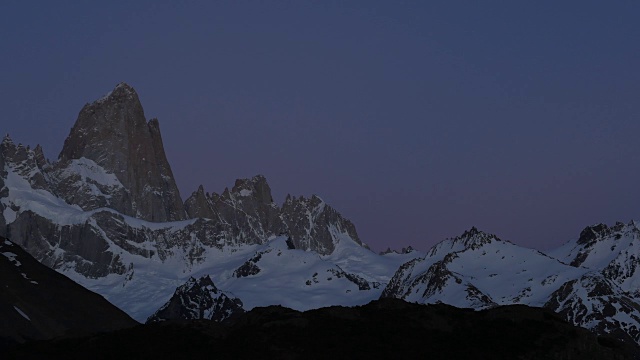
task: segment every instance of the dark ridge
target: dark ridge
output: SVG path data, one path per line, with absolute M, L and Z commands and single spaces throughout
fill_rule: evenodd
M 63 336 L 81 336 L 93 333 L 111 331 L 134 326 L 138 323 L 99 295 L 84 288 L 65 276 L 43 265 L 17 245 L 0 236 L 0 283 L 2 287 L 0 294 L 0 348 L 10 345 L 36 339 L 50 339 Z
M 587 330 L 572 326 L 548 310 L 519 305 L 498 307 L 490 310 L 476 312 L 444 305 L 419 305 L 395 299 L 382 299 L 363 306 L 350 308 L 337 306 L 302 312 L 278 306 L 256 308 L 243 315 L 222 323 L 203 321 L 157 323 L 83 338 L 35 342 L 18 347 L 9 355 L 17 357 L 34 357 L 45 354 L 50 358 L 91 358 L 96 359 L 119 358 L 194 358 L 214 356 L 218 359 L 259 358 L 302 359 L 395 358 L 410 359 L 632 359 L 636 350 L 612 338 L 599 337 Z

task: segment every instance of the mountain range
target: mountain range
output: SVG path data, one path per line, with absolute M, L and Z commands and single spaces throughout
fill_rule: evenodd
M 473 228 L 459 236 L 441 241 L 426 253 L 410 250 L 375 254 L 359 238 L 354 225 L 318 196 L 287 196 L 283 204 L 275 204 L 265 176 L 237 180 L 231 189 L 209 194 L 201 185 L 183 202 L 165 154 L 158 119 L 147 120 L 135 89 L 122 82 L 105 96 L 82 108 L 57 160 L 46 160 L 42 147 L 17 146 L 7 134 L 0 145 L 0 233 L 41 263 L 100 295 L 139 322 L 199 319 L 226 321 L 259 307 L 281 305 L 299 311 L 335 306 L 359 306 L 378 299 L 395 298 L 417 303 L 440 304 L 483 310 L 514 304 L 546 308 L 573 324 L 635 344 L 640 343 L 640 281 L 636 273 L 640 253 L 640 230 L 637 222 L 587 226 L 575 240 L 546 253 L 526 248 Z

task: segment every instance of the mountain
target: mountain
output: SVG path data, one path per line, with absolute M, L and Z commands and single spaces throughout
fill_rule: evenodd
M 0 345 L 39 339 L 49 339 L 62 336 L 76 336 L 109 331 L 135 326 L 136 322 L 101 296 L 86 289 L 60 274 L 41 264 L 21 248 L 7 239 L 0 237 L 0 276 L 3 289 L 0 293 Z
M 58 172 L 57 193 L 70 204 L 77 204 L 85 211 L 103 207 L 109 207 L 123 214 L 150 221 L 158 222 L 184 220 L 186 216 L 181 198 L 170 167 L 165 155 L 158 120 L 154 119 L 147 122 L 142 106 L 134 89 L 125 83 L 120 83 L 106 96 L 82 108 L 74 125 L 65 141 L 56 166 Z M 95 177 L 96 172 L 103 176 Z M 108 182 L 99 181 L 108 178 Z
M 220 359 L 257 358 L 317 359 L 377 358 L 486 359 L 633 359 L 632 349 L 609 337 L 599 337 L 586 330 L 572 326 L 548 310 L 517 305 L 499 307 L 477 312 L 444 305 L 419 305 L 393 299 L 382 299 L 363 306 L 351 307 L 334 306 L 302 312 L 279 306 L 261 307 L 222 322 L 200 321 L 160 322 L 93 337 L 41 342 L 18 348 L 8 355 L 18 358 L 30 358 L 40 353 L 55 358 L 120 358 L 123 353 L 132 358 L 197 358 L 214 355 Z
M 627 337 L 640 344 L 640 280 L 638 272 L 638 266 L 640 262 L 640 230 L 637 222 L 632 221 L 627 224 L 618 222 L 612 226 L 601 224 L 586 227 L 575 241 L 571 241 L 551 252 L 551 255 L 574 266 L 591 270 L 586 274 L 558 290 L 547 306 L 564 315 L 575 324 L 593 329 L 601 333 L 615 334 L 620 338 Z
M 185 207 L 190 218 L 207 218 L 228 237 L 236 239 L 242 243 L 256 244 L 276 235 L 287 234 L 291 239 L 295 247 L 299 249 L 312 250 L 323 255 L 331 254 L 342 234 L 346 235 L 353 241 L 363 246 L 352 223 L 314 194 L 310 199 L 301 196 L 297 198 L 288 195 L 282 207 L 274 203 L 269 186 L 264 176 L 259 175 L 249 179 L 238 179 L 231 190 L 225 189 L 222 195 L 205 193 L 202 186 L 185 201 Z
M 45 159 L 40 145 L 33 149 L 15 143 L 7 135 L 0 145 L 0 233 L 10 237 L 39 261 L 102 295 L 138 320 L 143 321 L 170 299 L 172 294 L 192 276 L 196 278 L 212 274 L 216 283 L 235 288 L 224 269 L 248 262 L 258 251 L 267 251 L 275 238 L 286 238 L 299 253 L 308 252 L 308 264 L 321 262 L 341 276 L 348 272 L 331 263 L 336 249 L 348 249 L 355 258 L 366 258 L 372 253 L 359 239 L 354 225 L 318 197 L 288 197 L 282 207 L 274 203 L 269 185 L 263 176 L 237 180 L 232 189 L 226 189 L 220 194 L 206 194 L 202 186 L 182 204 L 171 170 L 165 156 L 157 120 L 147 121 L 135 89 L 121 82 L 105 97 L 84 106 L 68 136 L 58 159 L 52 162 Z M 341 295 L 341 303 L 362 304 L 380 295 L 373 291 L 367 296 Z M 383 267 L 386 271 L 372 270 L 367 281 L 372 284 L 384 281 L 393 270 Z M 296 300 L 300 305 L 290 305 L 304 311 L 310 306 L 325 306 L 321 300 L 310 300 L 304 296 Z M 322 291 L 341 292 L 345 290 L 341 280 L 333 282 Z M 247 307 L 271 305 L 275 303 L 241 298 Z M 288 274 L 273 272 L 274 282 L 286 283 Z M 384 266 L 397 266 L 404 260 L 397 259 Z M 312 272 L 306 275 L 305 282 L 314 277 Z M 357 279 L 349 273 L 343 279 Z M 343 261 L 344 257 L 335 257 L 335 261 Z M 247 275 L 240 283 L 251 280 Z M 297 256 L 288 256 L 293 262 Z
M 147 121 L 136 91 L 122 82 L 105 96 L 82 108 L 57 160 L 47 160 L 40 145 L 33 148 L 14 143 L 7 134 L 0 144 L 0 236 L 8 237 L 38 261 L 98 293 L 138 321 L 209 319 L 218 321 L 258 307 L 282 305 L 300 312 L 333 305 L 358 306 L 379 298 L 396 298 L 419 303 L 443 303 L 482 311 L 504 305 L 519 304 L 551 309 L 572 323 L 634 343 L 640 343 L 640 285 L 637 274 L 640 232 L 636 223 L 589 226 L 576 239 L 547 254 L 524 248 L 473 228 L 457 237 L 442 241 L 425 254 L 409 249 L 374 254 L 359 238 L 354 224 L 318 196 L 287 196 L 283 204 L 275 204 L 266 178 L 261 175 L 235 181 L 235 185 L 218 193 L 207 193 L 202 185 L 183 202 L 164 151 L 158 120 Z
M 575 325 L 586 327 L 600 334 L 610 334 L 633 343 L 640 342 L 640 305 L 633 295 L 639 288 L 629 285 L 629 278 L 617 276 L 620 272 L 611 271 L 612 267 L 628 269 L 633 268 L 633 256 L 629 254 L 629 248 L 640 247 L 634 222 L 627 226 L 616 225 L 616 231 L 603 230 L 602 225 L 586 228 L 576 243 L 568 243 L 553 253 L 558 259 L 535 250 L 524 248 L 473 228 L 458 237 L 444 240 L 435 246 L 423 257 L 411 260 L 399 268 L 382 293 L 382 297 L 397 298 L 420 303 L 442 303 L 481 310 L 509 304 L 520 304 L 547 308 L 556 312 Z M 620 250 L 612 253 L 614 240 Z
M 242 301 L 231 294 L 220 290 L 213 283 L 209 276 L 204 276 L 199 279 L 190 278 L 185 284 L 177 288 L 174 294 L 169 301 L 154 313 L 147 321 L 148 323 L 171 320 L 203 319 L 217 321 L 221 321 L 245 312 L 242 306 Z

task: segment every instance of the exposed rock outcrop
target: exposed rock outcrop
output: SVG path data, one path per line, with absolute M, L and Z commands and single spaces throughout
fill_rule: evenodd
M 202 186 L 186 200 L 184 205 L 190 218 L 198 217 L 209 218 L 225 229 L 225 233 L 236 239 L 240 243 L 254 244 L 263 243 L 266 239 L 284 233 L 288 234 L 294 247 L 298 249 L 311 250 L 324 255 L 331 253 L 340 239 L 347 238 L 363 246 L 357 234 L 355 226 L 317 196 L 313 195 L 311 198 L 287 196 L 283 206 L 279 207 L 273 200 L 270 188 L 264 176 L 258 175 L 250 179 L 238 179 L 231 190 L 227 189 L 220 195 L 216 193 L 206 195 Z
M 330 254 L 334 249 L 336 243 L 343 237 L 350 239 L 361 245 L 363 245 L 358 236 L 354 225 L 348 220 L 343 217 L 333 208 L 324 202 L 320 197 L 313 195 L 311 198 L 287 196 L 281 211 L 281 216 L 286 227 L 287 232 L 293 241 L 296 248 L 313 250 L 321 254 Z
M 186 200 L 184 205 L 186 213 L 189 218 L 199 218 L 216 219 L 217 217 L 208 202 L 208 194 L 205 194 L 204 189 L 201 184 L 196 192 L 195 192 Z
M 60 153 L 58 166 L 62 172 L 70 167 L 74 167 L 73 160 L 89 159 L 110 174 L 114 174 L 121 186 L 110 189 L 99 189 L 111 200 L 106 204 L 102 202 L 95 204 L 81 200 L 76 202 L 73 193 L 78 192 L 86 192 L 86 189 L 74 188 L 73 183 L 63 181 L 58 190 L 66 200 L 79 205 L 85 210 L 89 210 L 106 205 L 124 214 L 155 222 L 173 221 L 185 219 L 183 204 L 169 164 L 166 158 L 157 118 L 147 122 L 137 94 L 134 89 L 125 83 L 121 83 L 105 97 L 83 107 Z
M 628 296 L 612 282 L 599 274 L 591 273 L 585 275 L 578 279 L 567 282 L 551 295 L 550 300 L 543 306 L 559 314 L 570 323 L 580 326 L 590 328 L 598 334 L 609 334 L 630 343 L 640 343 L 640 305 Z
M 7 134 L 0 144 L 0 165 L 2 165 L 1 174 L 2 178 L 6 179 L 7 174 L 5 169 L 5 165 L 10 165 L 15 173 L 21 177 L 27 180 L 32 188 L 38 190 L 45 190 L 49 191 L 50 187 L 46 170 L 48 164 L 45 159 L 40 145 L 36 146 L 33 150 L 20 144 L 16 145 Z
M 222 321 L 245 312 L 243 305 L 241 300 L 234 296 L 217 288 L 209 276 L 204 276 L 198 279 L 191 278 L 183 285 L 177 288 L 172 298 L 146 321 L 149 323 L 170 320 L 203 320 Z

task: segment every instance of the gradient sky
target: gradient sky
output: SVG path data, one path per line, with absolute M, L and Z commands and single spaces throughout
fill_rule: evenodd
M 148 119 L 158 117 L 167 154 L 184 200 L 202 183 L 208 192 L 221 192 L 238 178 L 265 174 L 278 204 L 287 195 L 318 195 L 355 223 L 361 238 L 376 250 L 410 245 L 421 250 L 474 226 L 524 246 L 547 249 L 577 237 L 585 225 L 640 219 L 640 1 L 367 1 L 209 1 L 205 2 L 117 1 L 89 2 L 3 1 L 0 7 L 0 131 L 10 133 L 15 142 L 43 145 L 47 157 L 55 160 L 81 108 L 125 81 L 137 89 Z

